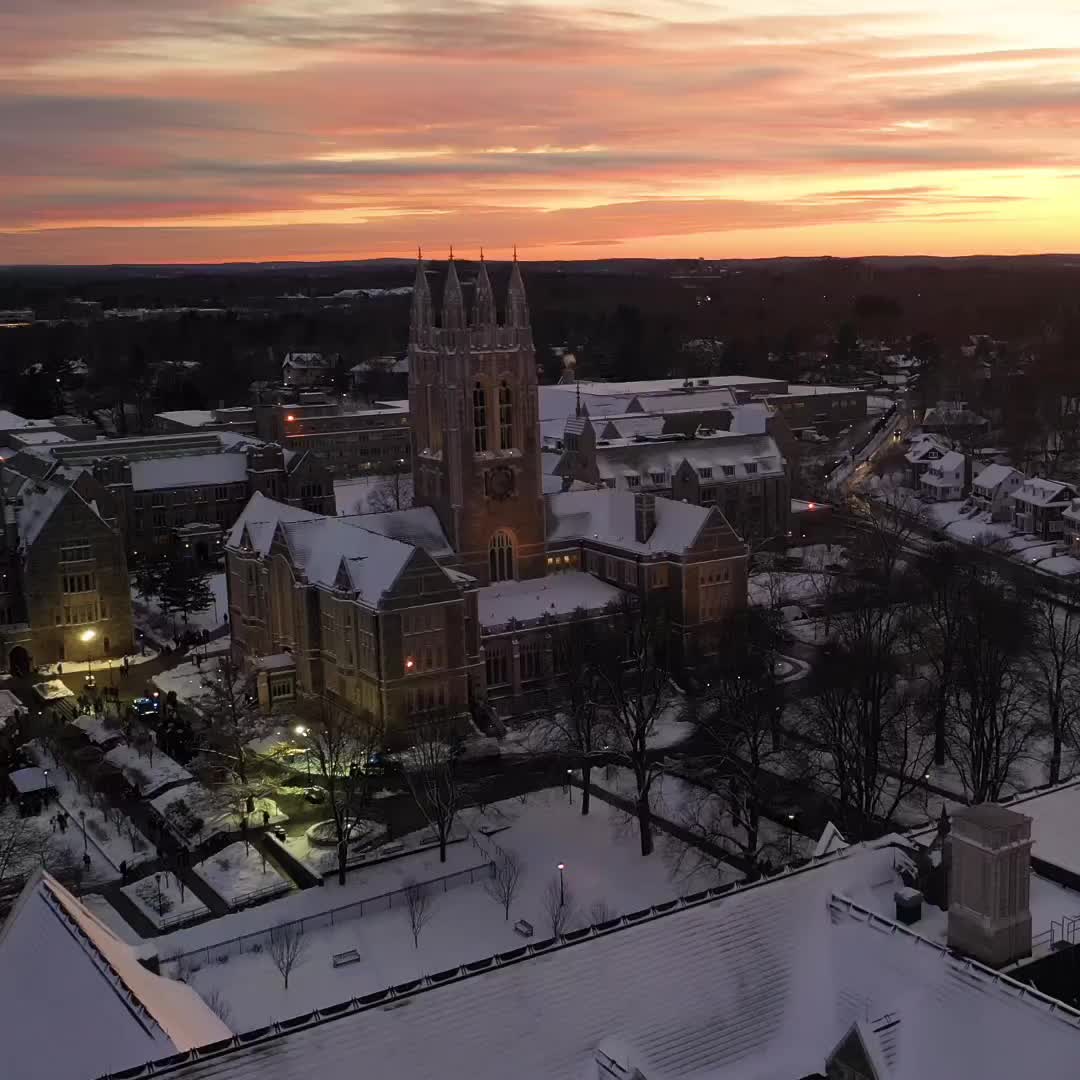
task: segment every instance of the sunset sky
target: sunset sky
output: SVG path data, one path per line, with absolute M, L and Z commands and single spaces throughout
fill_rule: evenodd
M 561 0 L 444 3 L 437 0 L 2 0 L 0 15 L 0 263 L 201 262 L 406 256 L 421 243 L 436 257 L 448 248 L 503 257 L 515 242 L 527 259 L 656 256 L 750 257 L 778 255 L 1080 251 L 1080 0 L 632 0 L 590 7 Z

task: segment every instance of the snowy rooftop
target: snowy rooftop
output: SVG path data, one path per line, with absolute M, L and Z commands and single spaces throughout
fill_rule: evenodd
M 854 1024 L 863 1020 L 884 1080 L 922 1080 L 947 1070 L 982 1080 L 1073 1077 L 1080 1040 L 1080 1015 L 976 964 L 957 958 L 940 946 L 872 912 L 873 891 L 896 889 L 895 852 L 884 844 L 846 849 L 800 871 L 721 895 L 702 894 L 574 933 L 560 942 L 539 941 L 491 958 L 264 1029 L 226 1049 L 199 1055 L 169 1073 L 181 1080 L 288 1080 L 307 1074 L 326 1080 L 353 1080 L 359 1061 L 379 1062 L 379 1075 L 404 1080 L 459 1077 L 474 1080 L 582 1080 L 597 1077 L 597 1047 L 619 1045 L 648 1080 L 786 1080 L 824 1072 L 825 1060 Z
M 1074 488 L 1062 482 L 1036 477 L 1027 480 L 1011 494 L 1014 499 L 1027 504 L 1039 506 L 1048 506 L 1061 504 L 1069 502 L 1075 495 Z
M 669 394 L 676 391 L 685 392 L 687 396 L 698 391 L 732 387 L 758 386 L 772 384 L 778 386 L 784 385 L 782 381 L 743 375 L 717 376 L 692 380 L 692 386 L 687 388 L 687 380 L 679 378 L 614 382 L 595 382 L 583 380 L 567 384 L 560 384 L 560 389 L 575 395 L 580 388 L 581 394 L 591 396 Z
M 25 445 L 45 445 L 59 443 L 73 442 L 72 437 L 55 430 L 46 430 L 40 431 L 29 430 L 20 431 L 16 437 L 19 443 Z
M 1018 471 L 1010 466 L 997 464 L 991 464 L 982 470 L 973 480 L 973 486 L 989 490 L 994 490 Z
M 786 391 L 786 396 L 808 396 L 846 394 L 858 394 L 863 392 L 854 387 L 806 384 L 789 384 Z M 776 396 L 785 396 L 785 392 L 777 392 Z
M 1077 832 L 1077 823 L 1080 819 L 1080 779 L 1075 779 L 1040 792 L 1018 796 L 1005 804 L 1009 808 L 1030 817 L 1032 822 L 1031 831 L 1033 841 L 1032 856 L 1080 875 L 1080 836 Z M 1061 913 L 1072 915 L 1074 911 Z M 1080 911 L 1080 902 L 1076 906 Z
M 618 601 L 623 594 L 620 590 L 585 572 L 565 572 L 537 579 L 501 582 L 482 588 L 477 592 L 479 619 L 483 627 L 503 626 L 512 618 L 523 623 L 546 616 L 558 617 L 568 615 L 580 608 L 592 611 L 601 610 Z
M 633 492 L 612 490 L 590 491 L 558 493 L 547 497 L 547 525 L 549 541 L 580 539 L 592 539 L 626 550 L 645 554 L 685 552 L 695 543 L 710 515 L 710 509 L 659 497 L 655 499 L 656 525 L 648 541 L 639 544 L 635 536 L 635 505 Z
M 272 671 L 294 668 L 296 664 L 295 656 L 291 653 L 283 652 L 257 658 L 253 662 L 253 666 L 258 670 Z
M 10 691 L 6 689 L 0 689 L 0 726 L 16 712 L 20 712 L 25 711 L 25 707 L 21 701 Z
M 21 429 L 39 425 L 46 426 L 51 426 L 51 424 L 45 421 L 33 421 L 6 410 L 0 410 L 0 430 L 8 431 Z
M 596 448 L 597 468 L 601 478 L 615 478 L 629 474 L 644 476 L 659 471 L 670 477 L 685 460 L 695 469 L 706 468 L 722 469 L 727 466 L 736 468 L 735 479 L 755 474 L 758 478 L 782 474 L 785 461 L 774 439 L 767 435 L 742 435 L 730 432 L 717 432 L 709 436 L 690 439 L 653 442 L 621 441 Z M 719 472 L 712 478 L 722 482 L 726 474 Z
M 144 459 L 131 462 L 133 490 L 137 492 L 141 491 L 164 490 L 188 486 L 205 486 L 247 481 L 247 458 L 244 453 L 227 452 L 223 453 L 195 453 L 182 456 Z
M 340 518 L 328 517 L 296 508 L 255 493 L 233 527 L 228 540 L 228 547 L 240 549 L 246 541 L 257 554 L 266 556 L 276 536 L 288 546 L 295 567 L 302 570 L 308 584 L 337 588 L 345 581 L 361 602 L 374 606 L 394 584 L 411 559 L 424 550 L 365 527 L 368 515 Z
M 213 423 L 215 419 L 213 411 L 207 410 L 178 410 L 159 413 L 155 415 L 164 419 L 190 427 L 200 427 Z
M 11 1080 L 84 1080 L 231 1036 L 229 1031 L 189 986 L 153 974 L 140 963 L 135 949 L 121 940 L 47 873 L 38 872 L 29 880 L 0 931 L 0 1008 L 3 1014 L 3 1074 Z
M 409 509 L 342 517 L 362 528 L 422 548 L 435 558 L 451 556 L 453 551 L 434 510 L 429 507 L 416 507 Z
M 38 767 L 26 767 L 12 771 L 8 775 L 9 781 L 19 794 L 29 794 L 47 789 L 49 785 L 43 770 Z

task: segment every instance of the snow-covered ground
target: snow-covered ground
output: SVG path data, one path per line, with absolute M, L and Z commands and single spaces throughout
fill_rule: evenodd
M 177 925 L 187 919 L 197 918 L 207 913 L 207 907 L 190 889 L 184 888 L 174 874 L 162 872 L 145 877 L 121 890 L 156 927 L 163 929 Z
M 208 575 L 208 583 L 213 593 L 214 601 L 206 611 L 190 614 L 186 619 L 178 612 L 163 613 L 158 598 L 141 596 L 132 583 L 132 604 L 135 624 L 154 640 L 170 640 L 182 634 L 185 629 L 213 631 L 221 626 L 228 611 L 227 585 L 225 572 L 219 572 Z
M 589 816 L 581 817 L 578 799 L 570 806 L 565 792 L 554 789 L 489 806 L 486 815 L 474 810 L 462 815 L 464 825 L 509 825 L 488 841 L 478 836 L 480 843 L 514 852 L 525 862 L 519 888 L 507 922 L 500 905 L 487 894 L 481 882 L 431 894 L 430 918 L 415 949 L 405 905 L 306 931 L 303 959 L 292 972 L 287 992 L 266 950 L 230 956 L 218 963 L 212 949 L 198 961 L 198 971 L 186 963 L 188 981 L 205 996 L 217 988 L 229 1003 L 237 1029 L 242 1030 L 520 946 L 524 940 L 512 927 L 522 917 L 534 926 L 536 940 L 552 931 L 545 913 L 545 892 L 559 881 L 558 864 L 563 862 L 565 887 L 574 911 L 567 929 L 664 901 L 691 890 L 673 874 L 661 848 L 643 860 L 634 829 L 621 813 L 597 799 Z M 173 935 L 160 941 L 162 956 L 176 954 L 175 944 L 248 915 L 284 912 L 293 902 L 315 894 L 341 895 L 341 891 L 329 885 Z M 391 870 L 388 863 L 357 874 L 394 875 L 424 881 L 425 869 L 420 866 Z M 360 961 L 334 969 L 332 956 L 350 949 L 358 951 Z M 468 842 L 460 845 L 474 862 L 480 853 Z M 166 964 L 166 973 L 175 974 L 175 964 Z M 430 862 L 431 854 L 412 858 Z M 433 867 L 443 869 L 435 853 Z
M 347 479 L 334 480 L 334 489 L 337 514 L 340 516 L 411 508 L 413 501 L 413 487 L 411 474 L 402 474 L 398 480 L 391 476 L 377 475 Z
M 267 897 L 292 890 L 292 884 L 281 875 L 273 865 L 264 858 L 254 845 L 241 841 L 230 845 L 195 866 L 193 871 L 231 906 L 259 897 Z
M 195 705 L 208 694 L 204 681 L 211 673 L 213 660 L 199 666 L 192 661 L 186 661 L 153 676 L 151 681 L 164 694 L 175 692 L 179 700 Z
M 55 787 L 60 807 L 69 814 L 66 834 L 58 834 L 81 859 L 84 846 L 93 859 L 100 860 L 106 880 L 118 876 L 121 860 L 131 868 L 152 859 L 156 856 L 154 847 L 127 815 L 112 807 L 107 811 L 87 794 L 80 791 L 64 766 L 54 760 L 46 750 L 37 743 L 32 743 L 29 748 L 40 766 L 50 768 L 50 786 Z M 82 819 L 79 812 L 85 813 L 87 835 L 85 846 L 82 837 Z
M 105 759 L 123 772 L 128 781 L 138 787 L 141 797 L 145 798 L 153 796 L 167 786 L 193 781 L 192 774 L 163 752 L 154 748 L 152 754 L 145 754 L 131 745 L 123 743 L 105 753 Z
M 145 654 L 136 652 L 121 658 L 102 659 L 98 658 L 91 659 L 89 664 L 85 661 L 72 660 L 42 665 L 36 669 L 39 674 L 51 676 L 84 673 L 90 670 L 96 672 L 123 668 L 125 659 L 129 667 L 157 659 L 159 654 L 154 650 L 148 649 Z
M 719 805 L 715 794 L 700 786 L 675 775 L 665 774 L 657 778 L 650 793 L 650 806 L 657 817 L 679 826 L 690 828 L 711 805 Z M 758 844 L 761 854 L 775 866 L 791 858 L 810 857 L 816 841 L 763 817 L 760 822 Z M 597 770 L 596 786 L 630 800 L 635 798 L 635 782 L 631 771 L 621 768 Z M 728 815 L 720 814 L 716 820 L 730 840 L 726 849 L 737 855 L 745 848 L 746 830 L 733 822 Z M 723 881 L 736 880 L 742 876 L 733 868 Z
M 193 782 L 163 793 L 150 801 L 152 806 L 166 821 L 171 834 L 177 841 L 190 850 L 220 834 L 238 833 L 240 829 L 240 816 L 231 793 L 227 790 L 213 790 L 198 782 Z M 263 811 L 270 815 L 268 824 L 279 824 L 288 821 L 273 799 L 260 797 L 254 800 L 254 811 L 246 816 L 250 825 L 261 828 L 264 824 Z

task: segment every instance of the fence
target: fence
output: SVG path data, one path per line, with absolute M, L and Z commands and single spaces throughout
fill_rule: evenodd
M 222 961 L 229 956 L 261 951 L 269 943 L 272 932 L 294 927 L 304 933 L 323 927 L 333 927 L 340 922 L 362 917 L 366 914 L 393 909 L 395 900 L 404 903 L 405 888 L 401 888 L 277 925 L 259 931 L 188 951 L 162 957 L 163 963 L 173 962 L 190 968 L 190 961 L 209 963 L 214 960 Z M 426 892 L 443 892 L 462 884 L 471 884 L 493 875 L 494 863 L 487 861 L 449 874 L 417 883 Z

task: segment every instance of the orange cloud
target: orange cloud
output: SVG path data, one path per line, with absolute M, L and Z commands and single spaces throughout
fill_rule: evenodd
M 808 16 L 780 0 L 738 0 L 720 15 L 690 0 L 637 0 L 621 13 L 559 1 L 490 0 L 469 6 L 402 0 L 199 0 L 180 6 L 160 0 L 104 0 L 81 9 L 60 0 L 7 0 L 0 21 L 9 66 L 0 77 L 0 263 L 346 258 L 405 253 L 418 242 L 519 246 L 534 257 L 587 257 L 591 254 L 712 255 L 1069 250 L 1080 242 L 1077 205 L 1080 27 L 1071 0 L 1034 0 L 1022 9 L 993 0 L 956 0 L 932 12 L 909 0 L 869 0 Z

